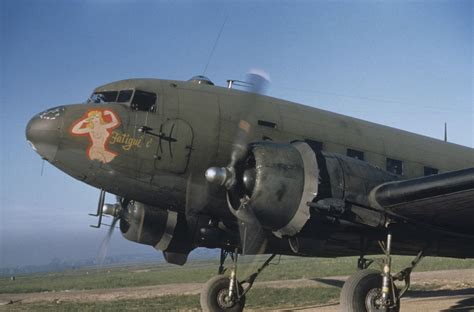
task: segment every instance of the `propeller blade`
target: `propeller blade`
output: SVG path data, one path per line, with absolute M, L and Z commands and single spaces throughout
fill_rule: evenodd
M 261 225 L 252 208 L 249 204 L 249 196 L 240 197 L 249 189 L 253 189 L 252 172 L 245 174 L 245 169 L 248 153 L 249 153 L 248 146 L 252 133 L 252 125 L 249 120 L 256 114 L 258 96 L 265 92 L 270 80 L 268 74 L 260 70 L 252 70 L 247 74 L 248 90 L 248 95 L 244 97 L 242 105 L 244 108 L 239 120 L 231 153 L 230 162 L 226 168 L 212 167 L 207 170 L 205 176 L 208 182 L 214 185 L 223 185 L 227 190 L 228 205 L 230 210 L 238 220 L 240 241 L 243 254 L 260 254 L 265 252 L 267 244 L 267 239 L 266 232 Z
M 236 135 L 233 146 L 230 163 L 228 167 L 233 174 L 232 169 L 235 168 L 242 159 L 244 159 L 248 152 L 248 145 L 252 130 L 252 126 L 249 120 L 252 115 L 254 115 L 257 108 L 257 96 L 265 93 L 270 81 L 269 75 L 262 70 L 254 69 L 247 74 L 248 89 L 249 95 L 243 100 L 247 103 L 244 104 L 245 109 L 238 124 Z M 235 184 L 235 176 L 230 175 L 228 178 L 229 180 L 226 186 L 229 187 Z
M 112 216 L 113 220 L 108 230 L 106 235 L 100 245 L 98 254 L 97 258 L 97 262 L 100 266 L 103 264 L 105 259 L 113 232 L 117 223 L 121 219 L 126 220 L 128 216 L 128 212 L 127 207 L 129 205 L 130 201 L 124 197 L 116 196 L 117 204 L 104 204 L 105 196 L 105 191 L 101 196 L 99 202 L 99 206 L 101 203 L 104 207 L 101 216 L 104 214 Z
M 210 189 L 209 183 L 207 183 L 205 177 L 191 173 L 188 178 L 186 192 L 186 203 L 185 207 L 186 213 L 193 211 L 198 212 L 203 211 L 210 201 L 209 197 Z
M 99 248 L 99 250 L 97 260 L 97 264 L 102 265 L 103 264 L 106 256 L 111 238 L 116 224 L 119 219 L 118 217 L 114 218 L 110 227 Z
M 231 161 L 228 168 L 234 168 L 240 160 L 246 156 L 248 150 L 247 148 L 248 140 L 252 127 L 250 123 L 243 119 L 242 118 L 239 122 L 237 130 L 236 137 L 234 141 L 233 147 L 231 155 Z
M 266 91 L 268 87 L 270 80 L 269 74 L 264 71 L 259 69 L 251 69 L 247 75 L 247 79 L 246 79 L 249 84 L 249 92 L 259 94 L 265 94 Z
M 261 225 L 250 206 L 242 205 L 242 207 L 235 211 L 235 215 L 239 221 L 239 229 L 243 255 L 252 254 L 261 254 L 265 252 L 266 246 L 267 241 L 266 234 Z
M 266 253 L 265 252 L 267 244 L 267 240 L 265 232 L 261 226 L 256 224 L 250 224 L 242 222 L 239 225 L 240 237 L 242 245 L 242 255 L 254 255 Z

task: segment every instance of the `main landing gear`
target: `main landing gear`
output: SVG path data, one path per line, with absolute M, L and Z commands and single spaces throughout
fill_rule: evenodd
M 408 289 L 410 285 L 410 276 L 412 271 L 424 256 L 421 250 L 412 262 L 410 266 L 396 274 L 391 274 L 391 246 L 392 234 L 388 231 L 386 242 L 379 242 L 384 254 L 382 265 L 382 272 L 367 268 L 375 261 L 365 259 L 362 254 L 358 262 L 359 271 L 350 277 L 345 283 L 341 291 L 340 300 L 341 310 L 349 312 L 359 312 L 361 311 L 374 312 L 382 311 L 387 312 L 396 312 L 400 311 L 400 299 Z M 404 286 L 400 291 L 396 286 L 394 281 L 404 281 Z
M 275 254 L 271 255 L 257 270 L 242 281 L 237 281 L 237 265 L 238 255 L 237 250 L 232 252 L 221 250 L 220 264 L 218 272 L 220 274 L 212 278 L 207 282 L 203 291 L 201 292 L 200 301 L 203 311 L 208 312 L 222 311 L 237 312 L 242 311 L 245 305 L 245 297 L 247 293 L 251 288 L 258 275 L 267 267 L 274 258 Z M 225 275 L 226 268 L 224 268 L 224 263 L 229 254 L 233 263 L 230 271 L 230 275 Z

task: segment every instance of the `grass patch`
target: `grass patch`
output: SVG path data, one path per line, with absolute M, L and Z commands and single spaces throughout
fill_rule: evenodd
M 122 300 L 91 302 L 43 302 L 27 304 L 18 303 L 6 306 L 0 306 L 0 311 L 23 312 L 37 311 L 42 312 L 83 312 L 93 312 L 97 311 L 110 312 L 143 311 L 200 311 L 199 295 L 170 295 L 161 297 L 131 300 Z M 287 288 L 276 288 L 258 287 L 251 290 L 247 296 L 246 303 L 246 308 L 265 311 L 273 308 L 286 309 L 338 302 L 340 289 L 335 287 L 309 287 Z M 437 284 L 426 284 L 422 285 L 414 285 L 411 292 L 430 291 L 438 289 L 441 286 Z
M 0 279 L 0 293 L 20 293 L 54 291 L 96 289 L 147 286 L 176 283 L 205 282 L 216 274 L 218 263 L 214 261 L 197 261 L 189 263 L 182 267 L 165 264 L 103 268 L 93 268 L 73 270 L 56 273 L 47 273 L 17 276 L 15 282 L 6 277 Z M 313 258 L 281 257 L 279 265 L 271 265 L 259 276 L 258 281 L 264 281 L 324 277 L 338 275 L 349 275 L 356 271 L 357 257 L 348 257 L 335 259 Z M 474 260 L 463 260 L 443 258 L 427 258 L 421 262 L 415 271 L 428 271 L 450 269 L 461 269 L 474 268 Z M 242 277 L 251 273 L 263 261 L 265 257 L 256 257 L 244 259 L 239 268 L 239 276 Z M 413 257 L 393 257 L 394 271 L 398 270 L 408 265 Z M 374 263 L 373 267 L 378 268 Z
M 104 312 L 139 311 L 199 311 L 200 309 L 198 295 L 187 295 L 179 296 L 171 295 L 162 297 L 132 300 L 120 300 L 101 302 L 90 302 L 82 303 L 72 302 L 46 303 L 22 304 L 8 305 L 8 311 L 17 312 L 23 311 L 56 312 L 93 312 L 100 311 Z
M 188 295 L 172 296 L 131 300 L 119 300 L 103 302 L 87 302 L 83 303 L 71 302 L 61 302 L 57 303 L 45 302 L 30 304 L 23 304 L 19 303 L 8 306 L 8 311 L 16 312 L 25 311 L 37 311 L 41 312 L 52 311 L 64 311 L 68 312 L 77 311 L 93 312 L 98 311 L 110 312 L 131 311 L 200 311 L 199 295 Z M 337 301 L 339 294 L 339 289 L 331 287 L 303 287 L 301 288 L 256 288 L 249 292 L 246 302 L 246 307 L 253 309 L 291 308 Z

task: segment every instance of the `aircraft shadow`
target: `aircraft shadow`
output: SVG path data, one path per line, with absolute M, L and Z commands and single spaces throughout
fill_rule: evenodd
M 335 279 L 323 278 L 312 278 L 311 280 L 330 286 L 333 286 L 338 288 L 342 288 L 344 284 L 344 281 Z
M 470 295 L 474 295 L 474 288 L 466 288 L 468 289 L 448 290 L 434 290 L 428 291 L 430 290 L 425 291 L 413 290 L 407 292 L 407 297 L 414 298 L 419 298 L 442 297 L 457 296 Z M 441 312 L 447 312 L 452 311 L 461 312 L 474 311 L 474 297 L 469 298 L 462 298 L 452 306 L 447 309 L 442 310 Z
M 474 295 L 474 288 L 465 288 L 467 289 L 449 290 L 409 290 L 406 295 L 406 297 L 415 298 L 423 298 L 442 297 L 457 296 Z M 470 312 L 474 311 L 474 297 L 469 298 L 465 298 L 461 299 L 452 306 L 447 309 L 440 311 L 443 312 L 448 312 L 452 311 L 461 312 Z M 335 279 L 323 278 L 312 278 L 311 280 L 315 281 L 322 284 L 339 288 L 342 288 L 344 284 L 344 281 Z
M 474 295 L 474 288 L 465 288 L 467 289 L 447 290 L 409 290 L 406 295 L 408 297 L 415 298 L 436 297 L 452 296 L 469 295 Z
M 448 309 L 442 310 L 441 312 L 457 311 L 462 312 L 470 312 L 474 311 L 474 298 L 466 298 L 459 301 L 453 306 L 452 306 Z

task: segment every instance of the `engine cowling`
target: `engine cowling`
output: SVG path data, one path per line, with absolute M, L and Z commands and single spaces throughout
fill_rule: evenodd
M 306 202 L 311 201 L 318 194 L 318 167 L 315 155 L 309 146 L 305 143 L 283 144 L 278 144 L 266 142 L 251 144 L 249 148 L 249 153 L 242 169 L 242 174 L 239 178 L 242 182 L 239 197 L 246 196 L 250 198 L 248 202 L 263 227 L 272 231 L 278 238 L 285 235 L 292 236 L 299 232 L 310 216 L 310 212 Z M 229 195 L 231 207 L 238 209 L 240 198 L 236 199 Z
M 120 229 L 123 236 L 127 239 L 131 241 L 152 246 L 157 249 L 163 251 L 166 259 L 175 259 L 169 262 L 180 264 L 184 264 L 190 251 L 194 248 L 188 235 L 188 226 L 184 214 L 132 201 L 127 206 L 120 220 Z M 180 257 L 175 254 L 183 255 Z
M 335 203 L 343 205 L 347 202 L 365 207 L 369 206 L 368 195 L 374 187 L 384 182 L 396 180 L 397 177 L 366 162 L 338 154 L 312 150 L 310 146 L 303 142 L 296 142 L 289 144 L 280 144 L 269 142 L 258 142 L 250 145 L 247 157 L 238 170 L 237 175 L 240 192 L 229 192 L 229 201 L 231 208 L 237 211 L 240 203 L 245 197 L 263 228 L 270 230 L 278 237 L 287 236 L 293 236 L 300 232 L 310 217 L 310 206 L 315 207 L 319 201 L 322 209 Z M 379 222 L 378 218 L 374 223 Z

